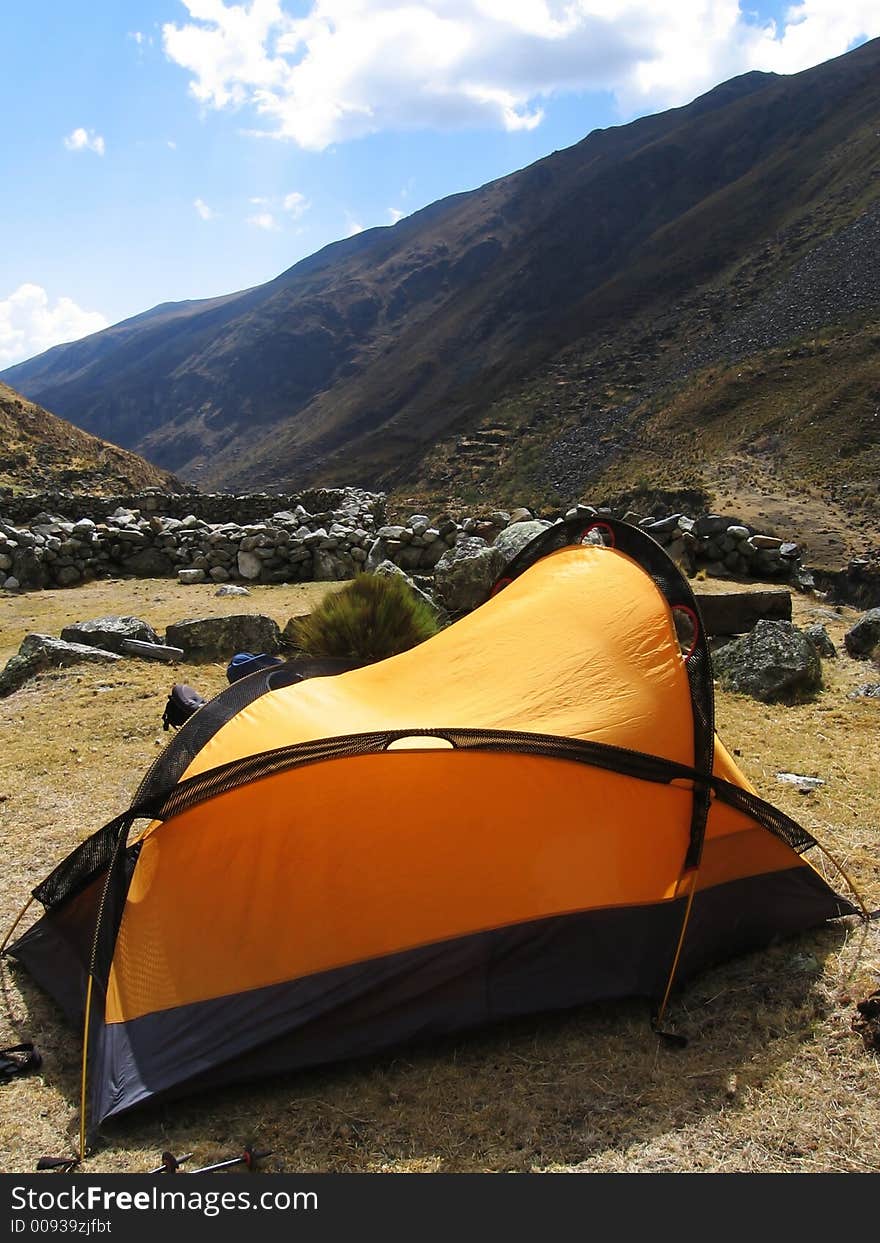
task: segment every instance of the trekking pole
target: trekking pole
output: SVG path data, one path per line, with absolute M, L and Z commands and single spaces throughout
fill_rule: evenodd
M 190 1171 L 190 1173 L 196 1174 L 216 1171 L 229 1168 L 242 1164 L 251 1172 L 254 1172 L 259 1161 L 273 1154 L 273 1150 L 256 1150 L 250 1147 L 246 1147 L 241 1154 L 235 1157 L 210 1164 Z

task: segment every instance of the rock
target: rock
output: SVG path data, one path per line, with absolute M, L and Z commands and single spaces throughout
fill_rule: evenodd
M 378 565 L 374 573 L 386 577 L 398 577 L 404 580 L 416 596 L 436 614 L 441 614 L 442 612 L 434 598 L 415 584 L 412 578 L 390 560 L 385 560 Z
M 782 588 L 777 590 L 712 593 L 695 592 L 707 636 L 740 634 L 749 632 L 760 619 L 776 619 L 790 621 L 792 614 L 791 594 Z
M 790 772 L 776 772 L 776 779 L 783 783 L 794 785 L 804 790 L 813 790 L 819 788 L 826 783 L 822 778 L 807 776 Z
M 721 534 L 727 530 L 729 520 L 721 516 L 709 514 L 701 516 L 696 520 L 692 529 L 694 534 L 699 537 L 704 537 Z
M 214 593 L 216 597 L 231 596 L 250 596 L 251 592 L 245 587 L 231 584 L 227 584 L 222 586 Z
M 64 667 L 80 663 L 112 663 L 123 659 L 119 655 L 88 645 L 64 642 L 51 636 L 33 633 L 27 635 L 20 646 L 19 653 L 8 661 L 0 676 L 0 697 L 5 697 L 21 687 L 27 680 L 53 667 Z
M 64 587 L 68 587 L 80 582 L 82 577 L 81 572 L 76 566 L 62 566 L 56 573 L 56 581 L 59 586 Z
M 517 524 L 523 522 L 528 522 L 532 520 L 534 516 L 530 510 L 524 507 L 520 507 L 510 511 L 510 524 Z
M 867 659 L 880 645 L 880 606 L 867 611 L 844 636 L 844 642 L 849 655 L 858 659 Z
M 280 648 L 280 631 L 274 620 L 258 613 L 184 620 L 166 627 L 165 641 L 168 645 L 179 647 L 184 651 L 186 660 L 197 663 L 228 659 L 238 651 L 275 654 Z
M 205 582 L 207 577 L 205 571 L 199 568 L 187 568 L 178 570 L 178 581 L 183 584 L 200 584 Z
M 760 620 L 750 633 L 725 645 L 714 653 L 713 661 L 716 677 L 725 688 L 767 702 L 791 702 L 814 694 L 822 685 L 821 661 L 813 643 L 800 631 L 786 621 Z
M 677 531 L 681 515 L 676 513 L 657 520 L 649 520 L 644 529 L 655 539 L 659 536 L 670 535 L 675 531 Z
M 530 520 L 518 522 L 507 527 L 500 532 L 495 539 L 493 547 L 503 555 L 505 565 L 509 564 L 530 541 L 544 532 L 551 524 L 544 520 Z
M 172 575 L 175 568 L 171 558 L 159 549 L 154 547 L 145 547 L 122 559 L 121 567 L 125 572 L 130 573 L 138 577 L 164 577 Z
M 863 697 L 880 699 L 880 684 L 864 684 L 852 691 L 847 697 L 850 699 L 865 698 Z
M 149 624 L 141 619 L 129 616 L 110 616 L 86 620 L 64 627 L 61 632 L 61 639 L 65 642 L 83 644 L 112 652 L 123 653 L 122 643 L 124 639 L 132 639 L 152 644 L 158 644 L 161 640 Z
M 16 592 L 20 590 L 20 581 L 14 576 L 11 575 L 5 579 L 4 590 L 11 592 Z
M 262 571 L 262 561 L 251 551 L 240 551 L 237 556 L 237 562 L 238 570 L 242 577 L 248 580 L 254 580 L 259 578 Z
M 781 548 L 783 542 L 780 538 L 759 534 L 753 534 L 750 538 L 750 542 L 755 549 L 772 550 L 777 550 Z
M 435 589 L 439 602 L 452 615 L 468 612 L 484 602 L 488 598 L 492 587 L 502 573 L 506 563 L 503 552 L 478 537 L 462 535 L 454 547 L 447 549 L 436 565 L 435 572 Z
M 837 651 L 829 635 L 825 626 L 820 623 L 814 623 L 804 628 L 803 632 L 815 646 L 820 657 L 830 658 L 836 658 Z

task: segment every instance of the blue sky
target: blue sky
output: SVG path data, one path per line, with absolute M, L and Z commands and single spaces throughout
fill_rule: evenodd
M 789 74 L 880 34 L 879 0 L 807 0 L 791 5 L 731 0 L 239 0 L 32 0 L 0 5 L 0 47 L 3 51 L 0 223 L 0 368 L 165 301 L 216 295 L 265 281 L 327 243 L 363 228 L 386 224 L 452 192 L 472 188 L 576 141 L 592 130 L 685 102 L 718 82 L 754 67 Z

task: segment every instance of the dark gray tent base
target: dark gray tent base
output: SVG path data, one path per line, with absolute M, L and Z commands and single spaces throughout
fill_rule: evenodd
M 586 1002 L 634 997 L 657 998 L 663 991 L 682 920 L 682 900 L 655 905 L 596 910 L 521 924 L 455 939 L 272 986 L 154 1013 L 125 1023 L 93 1025 L 90 1064 L 92 1126 L 148 1100 L 371 1054 L 407 1041 L 446 1034 L 535 1011 L 566 1009 Z M 725 883 L 697 894 L 678 978 L 683 979 L 717 961 L 855 911 L 806 866 Z M 81 1022 L 85 981 L 83 932 L 94 919 L 94 886 L 36 923 L 10 950 L 74 1021 Z

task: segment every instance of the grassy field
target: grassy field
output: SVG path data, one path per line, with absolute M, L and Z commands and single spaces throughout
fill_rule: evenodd
M 879 1171 L 880 1065 L 850 1028 L 855 1002 L 880 984 L 880 935 L 853 922 L 784 942 L 706 973 L 676 995 L 669 1020 L 691 1040 L 684 1050 L 661 1048 L 649 1030 L 646 1006 L 633 1002 L 586 1006 L 566 1014 L 535 1017 L 362 1061 L 221 1090 L 142 1110 L 105 1127 L 87 1167 L 91 1172 L 147 1170 L 163 1150 L 194 1151 L 199 1161 L 231 1153 L 248 1141 L 276 1150 L 266 1168 L 309 1171 Z M 167 739 L 159 720 L 172 681 L 187 681 L 208 695 L 226 685 L 223 666 L 164 666 L 133 660 L 105 669 L 74 668 L 44 675 L 0 703 L 0 926 L 8 927 L 30 890 L 73 845 L 127 805 L 138 779 Z M 813 831 L 845 865 L 871 908 L 880 904 L 880 768 L 876 762 L 880 702 L 847 698 L 854 686 L 879 678 L 876 671 L 843 655 L 824 663 L 826 688 L 813 703 L 790 707 L 768 706 L 718 692 L 718 731 L 758 790 Z M 0 1169 L 26 1172 L 44 1152 L 62 1156 L 73 1150 L 77 1122 L 80 1040 L 24 971 L 5 960 L 0 968 L 0 1045 L 33 1038 L 45 1056 L 43 1072 L 1 1088 Z M 0 656 L 9 656 L 29 629 L 57 634 L 64 623 L 112 612 L 140 615 L 158 627 L 186 616 L 217 612 L 265 611 L 281 622 L 311 608 L 327 586 L 254 588 L 250 598 L 214 599 L 212 587 L 182 587 L 167 581 L 118 582 L 0 599 Z M 796 596 L 795 621 L 823 620 L 837 645 L 856 614 Z M 781 769 L 822 777 L 826 784 L 807 796 L 775 779 Z

